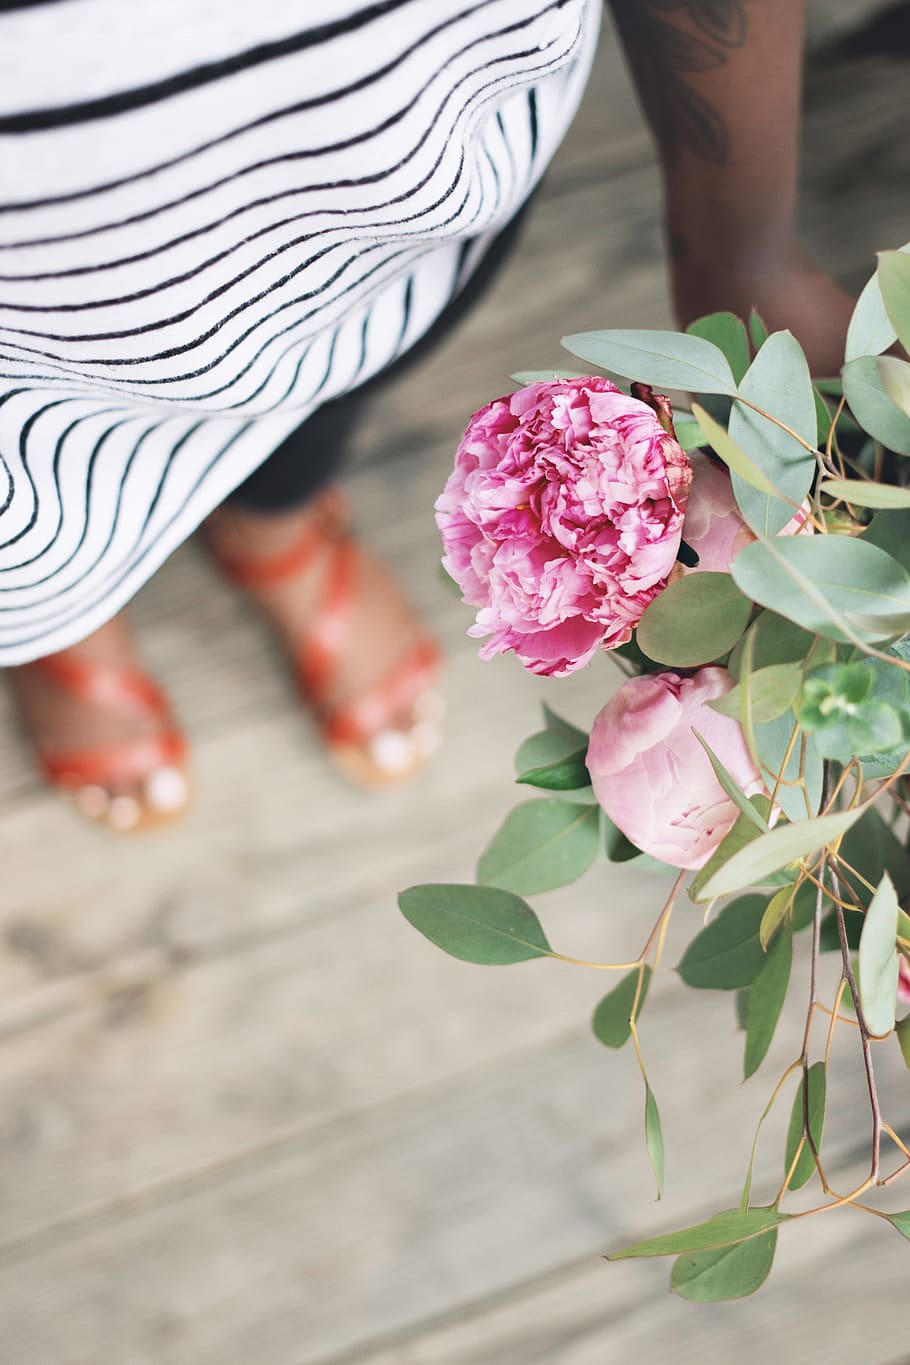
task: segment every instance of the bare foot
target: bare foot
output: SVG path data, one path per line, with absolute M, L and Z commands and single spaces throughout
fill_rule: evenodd
M 188 783 L 184 765 L 185 743 L 154 683 L 145 676 L 123 617 L 119 616 L 76 646 L 30 664 L 6 671 L 22 720 L 50 782 L 71 793 L 78 807 L 88 818 L 123 832 L 174 819 L 188 803 Z
M 317 684 L 303 688 L 321 723 L 331 749 L 351 777 L 367 785 L 382 785 L 408 777 L 438 748 L 443 707 L 436 650 L 389 569 L 359 543 L 350 558 L 352 578 L 348 590 L 339 587 L 338 544 L 345 539 L 342 511 L 335 495 L 325 495 L 303 508 L 272 515 L 251 512 L 228 502 L 209 519 L 207 531 L 216 559 L 247 591 L 273 625 L 292 660 L 300 661 L 316 633 L 324 633 L 333 588 L 341 593 L 343 604 L 336 617 L 337 630 L 330 646 L 331 662 Z M 346 713 L 360 713 L 357 739 L 337 735 L 335 720 Z M 312 543 L 312 554 L 296 557 L 297 548 Z M 271 564 L 274 572 L 259 572 Z

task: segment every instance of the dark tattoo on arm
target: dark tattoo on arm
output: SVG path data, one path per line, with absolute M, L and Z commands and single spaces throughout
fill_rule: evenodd
M 729 153 L 729 136 L 724 120 L 711 103 L 692 86 L 691 76 L 721 68 L 747 40 L 746 0 L 608 0 L 636 71 L 643 101 L 659 138 L 665 158 L 671 162 L 685 149 L 716 165 L 726 164 Z

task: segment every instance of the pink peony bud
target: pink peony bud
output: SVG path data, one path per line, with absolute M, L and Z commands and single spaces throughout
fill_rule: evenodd
M 703 866 L 738 818 L 739 810 L 717 781 L 710 760 L 692 730 L 697 729 L 748 797 L 765 790 L 738 723 L 711 710 L 706 703 L 730 691 L 734 682 L 724 669 L 711 665 L 686 678 L 670 671 L 635 677 L 624 682 L 594 720 L 586 762 L 598 802 L 616 826 L 641 850 L 675 867 L 695 869 Z
M 484 659 L 512 649 L 531 672 L 560 677 L 586 664 L 598 649 L 626 644 L 649 602 L 664 588 L 677 555 L 691 472 L 687 457 L 648 404 L 626 395 L 604 377 L 536 383 L 487 405 L 473 416 L 457 452 L 454 470 L 435 506 L 445 549 L 444 566 L 461 588 L 465 601 L 480 609 L 470 635 L 488 638 L 480 651 Z
M 698 450 L 690 456 L 693 475 L 681 538 L 699 555 L 699 563 L 693 570 L 681 567 L 683 573 L 700 571 L 728 572 L 738 552 L 757 538 L 744 521 L 735 501 L 730 477 L 726 467 Z M 807 502 L 780 531 L 779 535 L 790 535 L 813 530 Z
M 910 963 L 901 952 L 899 956 L 898 999 L 902 1004 L 910 1004 Z

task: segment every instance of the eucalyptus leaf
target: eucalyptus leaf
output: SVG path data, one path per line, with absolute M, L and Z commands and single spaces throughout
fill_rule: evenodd
M 570 804 L 556 798 L 543 798 L 522 803 L 509 814 L 479 859 L 476 879 L 485 885 L 499 887 L 520 895 L 529 895 L 550 890 L 573 882 L 587 871 L 594 859 L 599 843 L 599 810 L 598 806 Z
M 886 1214 L 885 1216 L 902 1236 L 910 1240 L 910 1211 L 896 1212 L 898 1213 Z
M 704 436 L 698 422 L 685 416 L 681 420 L 678 416 L 673 422 L 677 440 L 681 447 L 686 453 L 690 453 L 704 445 Z
M 821 800 L 823 777 L 823 762 L 813 735 L 801 734 L 791 747 L 790 741 L 798 722 L 793 711 L 789 710 L 773 721 L 753 726 L 757 754 L 768 790 L 774 789 L 778 776 L 782 774 L 781 784 L 777 786 L 775 801 L 791 821 L 799 821 L 818 811 Z
M 895 889 L 886 871 L 882 877 L 866 911 L 859 946 L 857 980 L 862 1010 L 868 1029 L 873 1036 L 884 1037 L 894 1028 L 899 965 L 896 943 L 899 905 Z
M 689 334 L 701 337 L 717 346 L 728 359 L 735 383 L 739 383 L 748 369 L 750 361 L 749 339 L 743 321 L 732 312 L 724 311 L 706 315 L 691 322 L 686 329 Z
M 848 640 L 851 634 L 867 635 L 870 640 L 881 640 L 910 631 L 910 573 L 892 557 L 866 541 L 849 537 L 822 535 L 775 538 L 757 541 L 742 550 L 732 565 L 732 576 L 743 593 L 807 629 L 840 640 Z
M 703 895 L 703 888 L 719 868 L 723 867 L 737 851 L 761 836 L 761 832 L 751 818 L 740 815 L 703 867 L 697 871 L 689 887 L 689 898 L 696 902 L 711 898 Z M 758 794 L 748 799 L 766 822 L 771 809 L 769 798 Z
M 884 509 L 901 509 L 910 508 L 910 489 L 890 484 L 880 484 L 872 481 L 856 480 L 824 479 L 820 485 L 820 491 L 832 497 L 841 499 L 855 506 Z
M 555 727 L 542 730 L 532 735 L 521 744 L 515 756 L 514 765 L 516 774 L 520 775 L 538 768 L 548 767 L 572 756 L 587 742 L 587 737 L 583 732 L 572 727 Z
M 701 1223 L 679 1231 L 645 1239 L 606 1256 L 610 1262 L 631 1258 L 654 1257 L 674 1255 L 733 1246 L 763 1235 L 788 1220 L 789 1216 L 772 1207 L 760 1207 L 743 1210 L 731 1210 L 720 1213 Z
M 798 662 L 771 665 L 761 669 L 756 669 L 750 674 L 749 707 L 753 723 L 770 723 L 790 709 L 798 693 L 802 677 L 803 665 Z M 737 684 L 732 691 L 708 703 L 708 707 L 723 715 L 739 721 L 742 693 L 741 685 Z
M 773 611 L 763 610 L 756 617 L 750 629 L 750 634 L 753 638 L 753 667 L 756 672 L 771 666 L 793 662 L 804 664 L 818 637 Z M 741 643 L 730 657 L 728 668 L 734 678 L 739 679 L 743 648 Z
M 759 1289 L 770 1273 L 776 1249 L 778 1230 L 774 1229 L 757 1238 L 729 1247 L 681 1255 L 676 1262 L 671 1273 L 671 1290 L 687 1300 L 697 1303 L 713 1303 L 746 1297 Z
M 731 438 L 727 429 L 713 418 L 700 404 L 693 402 L 692 410 L 703 436 L 703 442 L 708 444 L 733 474 L 756 490 L 776 498 L 777 492 L 774 485 L 758 464 Z
M 652 601 L 642 616 L 637 632 L 639 647 L 655 662 L 686 668 L 713 661 L 727 653 L 736 643 L 745 629 L 751 613 L 751 603 L 739 590 L 729 574 L 697 571 L 672 583 Z
M 565 791 L 589 786 L 590 778 L 585 762 L 588 744 L 565 758 L 544 766 L 530 769 L 517 775 L 516 782 L 554 791 Z
M 907 534 L 907 519 L 900 511 L 884 510 L 876 514 L 863 534 L 863 541 L 883 550 L 910 572 L 910 538 Z
M 876 367 L 879 379 L 886 394 L 905 416 L 910 417 L 910 363 L 894 356 L 883 356 L 878 359 Z
M 878 254 L 877 275 L 886 312 L 904 349 L 910 349 L 910 256 L 904 251 L 883 251 Z
M 905 1067 L 910 1068 L 910 1014 L 896 1024 L 895 1031 L 897 1037 Z
M 733 855 L 708 881 L 702 889 L 702 899 L 732 894 L 753 885 L 762 883 L 763 878 L 820 850 L 848 829 L 861 817 L 862 807 L 851 809 L 782 825 L 758 837 Z
M 645 1129 L 646 1145 L 656 1180 L 658 1200 L 662 1197 L 665 1175 L 665 1151 L 659 1110 L 650 1086 L 646 1084 L 645 1111 Z
M 761 316 L 754 307 L 750 313 L 748 324 L 749 335 L 754 350 L 758 352 L 768 339 L 769 334 L 768 329 Z
M 772 1040 L 788 988 L 792 962 L 792 935 L 788 930 L 778 936 L 769 950 L 762 968 L 751 987 L 747 1014 L 746 1037 L 744 1052 L 744 1076 L 747 1080 L 759 1067 L 765 1056 Z
M 849 866 L 855 869 L 866 881 L 875 886 L 886 870 L 900 900 L 910 896 L 910 854 L 875 807 L 869 807 L 843 838 L 839 852 Z M 845 872 L 852 891 L 863 908 L 867 907 L 873 893 L 856 878 Z
M 790 885 L 782 888 L 776 892 L 766 906 L 759 929 L 759 939 L 763 952 L 767 949 L 775 933 L 791 912 L 795 894 L 795 888 Z
M 808 1068 L 805 1074 L 801 1075 L 794 1101 L 787 1133 L 784 1164 L 785 1172 L 789 1171 L 804 1131 L 806 1109 L 805 1098 L 808 1093 L 808 1109 L 809 1129 L 816 1152 L 820 1151 L 824 1126 L 826 1101 L 826 1069 L 824 1061 L 818 1061 Z M 787 1188 L 794 1190 L 802 1188 L 815 1172 L 816 1168 L 811 1145 L 806 1140 L 789 1180 Z
M 736 392 L 736 384 L 727 359 L 715 345 L 699 337 L 674 332 L 614 329 L 566 336 L 561 343 L 570 353 L 605 370 L 636 381 L 665 388 L 732 395 Z
M 525 902 L 513 893 L 493 887 L 450 884 L 425 884 L 412 887 L 399 894 L 398 903 L 403 915 L 420 933 L 452 956 L 461 960 L 486 965 L 505 965 L 553 954 L 537 916 Z
M 641 974 L 641 989 L 639 993 L 639 970 L 633 969 L 600 1001 L 594 1010 L 591 1023 L 594 1035 L 604 1045 L 613 1049 L 619 1049 L 626 1043 L 631 1035 L 630 1019 L 636 996 L 638 992 L 638 1012 L 643 1006 L 649 989 L 652 973 L 650 966 L 644 965 Z
M 910 417 L 901 411 L 883 389 L 878 370 L 878 359 L 874 356 L 862 356 L 848 362 L 843 371 L 844 394 L 853 414 L 863 430 L 889 448 L 903 455 L 910 455 Z
M 763 416 L 740 401 L 734 402 L 730 415 L 729 436 L 764 473 L 775 493 L 756 490 L 735 473 L 732 477 L 734 495 L 747 524 L 760 536 L 776 535 L 792 518 L 795 506 L 801 505 L 810 489 L 816 470 L 815 446 L 818 427 L 813 386 L 804 353 L 791 333 L 783 331 L 772 334 L 760 349 L 739 387 L 740 395 L 769 415 Z
M 863 356 L 876 356 L 887 350 L 896 341 L 896 332 L 886 311 L 877 274 L 873 274 L 860 294 L 849 323 L 846 341 L 845 360 L 849 362 Z
M 704 749 L 720 786 L 725 793 L 734 803 L 742 815 L 753 823 L 759 832 L 765 832 L 769 827 L 767 821 L 762 818 L 737 784 L 736 780 L 728 770 L 701 734 L 693 728 L 692 733 Z
M 760 928 L 766 904 L 764 896 L 748 895 L 730 902 L 713 921 L 709 922 L 690 942 L 677 968 L 679 975 L 688 986 L 698 989 L 737 990 L 751 986 L 766 961 L 760 938 Z

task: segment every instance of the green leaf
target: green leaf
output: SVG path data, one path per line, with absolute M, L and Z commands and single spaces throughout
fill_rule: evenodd
M 712 343 L 727 357 L 736 384 L 741 380 L 749 367 L 750 359 L 749 342 L 745 327 L 741 319 L 731 312 L 726 311 L 709 314 L 693 321 L 686 329 L 687 333 L 700 337 Z
M 750 993 L 744 1054 L 744 1076 L 747 1080 L 759 1067 L 769 1048 L 787 992 L 792 962 L 792 934 L 787 931 L 780 934 L 771 947 L 761 970 L 753 983 Z
M 750 992 L 750 988 L 743 988 L 736 991 L 735 996 L 735 1005 L 736 1025 L 739 1030 L 744 1032 L 746 1027 Z
M 590 786 L 590 778 L 585 763 L 587 745 L 564 759 L 542 767 L 534 768 L 522 773 L 516 778 L 516 782 L 554 791 L 565 791 Z
M 772 1207 L 762 1207 L 743 1210 L 730 1210 L 720 1213 L 701 1223 L 679 1231 L 646 1239 L 607 1255 L 605 1259 L 615 1261 L 631 1258 L 656 1257 L 668 1255 L 676 1255 L 737 1245 L 760 1236 L 788 1220 L 789 1216 Z
M 878 359 L 876 367 L 878 376 L 886 394 L 904 415 L 910 417 L 910 364 L 902 359 L 891 356 L 883 356 Z
M 910 1068 L 910 1014 L 897 1023 L 895 1027 L 895 1032 L 897 1037 L 905 1067 Z
M 797 738 L 786 764 L 784 760 L 797 719 L 790 709 L 774 721 L 754 726 L 756 749 L 766 784 L 770 792 L 783 765 L 783 783 L 798 783 L 803 769 L 802 779 L 805 784 L 805 794 L 799 785 L 779 785 L 776 800 L 791 821 L 804 820 L 809 812 L 816 813 L 820 805 L 823 773 L 822 760 L 813 736 L 805 734 Z M 802 761 L 801 748 L 805 743 L 805 762 Z M 806 803 L 808 797 L 809 811 Z
M 759 895 L 749 895 L 730 902 L 717 917 L 702 929 L 689 944 L 677 968 L 682 979 L 688 986 L 698 989 L 738 990 L 752 985 L 766 960 L 760 941 L 760 927 L 765 907 L 765 898 Z
M 847 333 L 845 358 L 848 363 L 862 356 L 876 356 L 889 348 L 896 339 L 896 333 L 886 311 L 877 274 L 873 274 L 863 289 L 851 317 Z
M 899 965 L 896 943 L 899 905 L 896 892 L 888 874 L 884 872 L 866 912 L 859 945 L 857 981 L 863 1013 L 870 1033 L 877 1037 L 886 1036 L 894 1028 Z
M 907 519 L 900 511 L 884 510 L 876 514 L 863 534 L 863 541 L 882 550 L 910 571 L 910 538 L 907 534 Z
M 759 938 L 762 950 L 766 951 L 776 931 L 788 916 L 794 901 L 795 888 L 792 884 L 780 889 L 771 899 L 766 906 L 759 929 Z
M 693 728 L 692 733 L 705 751 L 720 786 L 735 804 L 742 815 L 753 823 L 759 832 L 764 833 L 769 827 L 767 821 L 762 818 L 737 784 L 735 780 L 701 734 Z
M 856 480 L 824 479 L 820 485 L 820 491 L 832 497 L 842 499 L 855 506 L 888 509 L 899 509 L 910 508 L 910 489 L 888 484 L 881 484 L 864 480 Z
M 686 668 L 712 661 L 728 653 L 746 628 L 751 611 L 751 602 L 740 593 L 729 574 L 712 572 L 695 572 L 672 583 L 652 601 L 644 613 L 638 626 L 637 637 L 641 649 L 655 662 Z
M 665 1166 L 664 1145 L 661 1122 L 657 1104 L 650 1086 L 646 1084 L 645 1109 L 645 1130 L 646 1144 L 657 1185 L 657 1198 L 661 1198 L 664 1184 Z
M 904 251 L 882 251 L 878 255 L 877 273 L 884 305 L 889 319 L 895 330 L 898 338 L 905 349 L 910 349 L 910 256 Z
M 826 1068 L 824 1062 L 820 1061 L 813 1064 L 801 1078 L 794 1100 L 786 1140 L 784 1171 L 789 1171 L 804 1131 L 804 1089 L 807 1086 L 809 1129 L 816 1151 L 820 1151 L 825 1118 L 826 1096 Z M 788 1188 L 794 1190 L 802 1188 L 816 1171 L 811 1145 L 806 1141 L 788 1183 Z
M 517 776 L 539 768 L 549 767 L 574 755 L 587 743 L 587 737 L 584 732 L 573 727 L 549 727 L 528 737 L 520 746 L 515 756 L 514 765 Z
M 830 433 L 833 418 L 833 414 L 825 398 L 819 390 L 817 384 L 813 383 L 813 394 L 815 403 L 817 428 L 816 441 L 819 446 L 824 446 Z
M 757 541 L 741 550 L 732 567 L 732 576 L 744 594 L 811 631 L 842 641 L 852 633 L 878 641 L 910 631 L 910 575 L 902 565 L 871 543 L 851 537 L 820 535 L 784 537 Z
M 770 723 L 789 710 L 800 689 L 803 667 L 799 662 L 772 665 L 756 670 L 750 674 L 749 700 L 753 723 Z M 720 714 L 739 720 L 742 694 L 741 684 L 737 684 L 732 691 L 708 703 L 709 707 Z
M 910 1240 L 910 1211 L 904 1211 L 885 1215 L 888 1220 L 902 1236 Z
M 870 807 L 844 837 L 840 851 L 845 861 L 867 881 L 876 885 L 883 871 L 887 871 L 900 900 L 910 896 L 910 855 L 875 807 Z M 856 879 L 847 874 L 849 883 L 861 906 L 868 907 L 872 893 Z
M 758 352 L 768 339 L 769 333 L 766 325 L 760 315 L 754 307 L 750 313 L 748 325 L 749 335 L 754 350 Z
M 691 1302 L 700 1303 L 718 1302 L 746 1297 L 760 1288 L 769 1274 L 776 1250 L 777 1230 L 773 1229 L 759 1237 L 731 1247 L 682 1255 L 677 1260 L 671 1273 L 671 1290 Z
M 614 329 L 566 336 L 561 343 L 570 353 L 605 370 L 633 380 L 661 387 L 705 393 L 735 394 L 736 385 L 727 359 L 717 347 L 699 337 L 674 332 Z
M 753 666 L 756 671 L 775 665 L 794 662 L 804 663 L 816 642 L 816 636 L 772 611 L 762 610 L 754 621 L 750 633 L 754 637 L 753 652 Z M 738 680 L 742 661 L 742 645 L 730 657 L 728 668 L 732 675 Z
M 686 417 L 682 418 L 675 417 L 674 426 L 678 443 L 685 452 L 690 453 L 704 445 L 704 437 L 701 429 L 697 422 Z
M 427 938 L 452 956 L 461 960 L 486 965 L 504 965 L 551 955 L 552 951 L 537 916 L 519 896 L 501 889 L 481 886 L 449 884 L 425 884 L 412 887 L 399 894 L 398 904 L 405 918 Z
M 520 895 L 529 895 L 554 889 L 577 880 L 593 863 L 599 841 L 599 807 L 567 803 L 555 798 L 544 798 L 523 803 L 511 811 L 479 859 L 476 880 L 489 886 L 500 887 Z
M 737 852 L 713 875 L 702 889 L 702 899 L 732 894 L 754 884 L 759 884 L 769 875 L 818 851 L 847 830 L 861 817 L 862 807 L 838 812 L 779 826 L 756 839 Z
M 771 481 L 749 455 L 730 438 L 728 431 L 697 403 L 693 401 L 692 410 L 703 436 L 703 443 L 708 443 L 730 471 L 759 492 L 776 497 L 776 489 Z
M 761 832 L 753 821 L 743 816 L 738 816 L 733 826 L 701 869 L 699 869 L 689 886 L 689 897 L 695 902 L 710 898 L 703 895 L 703 888 L 719 868 L 725 865 L 737 851 L 761 836 Z M 750 798 L 750 802 L 766 821 L 770 813 L 770 801 L 766 796 L 756 795 Z
M 787 331 L 774 333 L 761 348 L 740 386 L 739 393 L 770 415 L 766 418 L 740 402 L 734 402 L 729 421 L 729 437 L 746 452 L 766 476 L 776 493 L 756 490 L 734 473 L 732 477 L 734 496 L 747 523 L 759 535 L 772 536 L 786 525 L 811 488 L 816 466 L 814 451 L 817 434 L 817 418 L 812 383 L 804 353 L 795 338 Z M 783 423 L 797 435 L 789 435 L 778 423 Z M 809 445 L 808 451 L 796 437 Z
M 635 969 L 628 973 L 597 1005 L 592 1016 L 592 1029 L 596 1038 L 607 1047 L 619 1049 L 626 1043 L 631 1035 L 630 1018 L 638 989 L 639 971 Z M 638 1001 L 638 1013 L 643 1007 L 648 991 L 652 974 L 650 966 L 645 965 L 642 972 L 642 983 Z
M 886 446 L 900 454 L 910 455 L 910 418 L 900 410 L 885 392 L 878 371 L 878 362 L 876 356 L 861 356 L 849 362 L 843 369 L 844 393 L 851 410 L 862 429 Z

